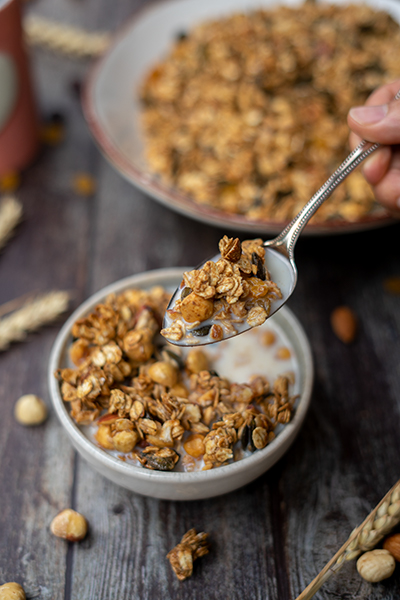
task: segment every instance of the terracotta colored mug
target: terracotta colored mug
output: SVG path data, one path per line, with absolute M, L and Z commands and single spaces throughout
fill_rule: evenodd
M 20 0 L 0 0 L 0 176 L 14 171 L 18 171 L 25 167 L 32 161 L 39 147 L 38 122 L 32 88 L 27 54 L 24 46 L 21 19 L 21 11 Z

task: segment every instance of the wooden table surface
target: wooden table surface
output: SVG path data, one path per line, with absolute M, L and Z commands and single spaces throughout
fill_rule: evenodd
M 311 407 L 298 439 L 275 467 L 247 487 L 219 498 L 194 502 L 156 501 L 119 488 L 91 469 L 74 451 L 51 408 L 46 378 L 49 353 L 64 318 L 0 354 L 0 583 L 15 581 L 22 583 L 29 597 L 42 600 L 253 599 L 288 600 L 296 598 L 400 476 L 400 297 L 384 291 L 384 279 L 400 275 L 400 224 L 373 231 L 335 237 L 301 238 L 296 249 L 300 283 L 288 305 L 301 321 L 309 337 L 315 360 L 315 384 Z M 120 278 L 151 269 L 198 263 L 205 256 L 212 255 L 223 231 L 175 214 L 131 186 L 107 163 L 95 146 L 83 117 L 75 83 L 85 77 L 89 64 L 37 49 L 31 53 L 40 111 L 43 119 L 56 111 L 66 116 L 66 140 L 57 147 L 44 149 L 36 162 L 24 173 L 18 195 L 23 204 L 25 219 L 0 256 L 0 302 L 4 302 L 34 290 L 66 289 L 73 292 L 72 310 L 95 291 Z M 39 0 L 28 7 L 32 13 L 94 30 L 116 28 L 140 4 L 139 0 Z M 360 579 L 352 562 L 325 584 L 316 599 L 400 599 L 400 569 L 387 581 L 373 585 Z M 210 534 L 212 552 L 196 562 L 193 577 L 180 584 L 165 556 L 191 526 Z M 67 506 L 84 513 L 90 524 L 90 535 L 80 544 L 70 544 L 52 536 L 48 529 L 53 516 Z M 14 401 L 27 392 L 43 397 L 51 410 L 48 421 L 40 427 L 24 428 L 13 419 Z M 347 347 L 334 336 L 329 321 L 331 310 L 344 303 L 354 308 L 360 324 L 357 340 Z M 78 170 L 91 173 L 99 185 L 95 195 L 87 199 L 71 192 L 71 179 Z

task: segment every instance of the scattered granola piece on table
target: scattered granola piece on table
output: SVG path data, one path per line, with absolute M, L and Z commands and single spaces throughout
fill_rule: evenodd
M 76 194 L 80 196 L 87 197 L 92 196 L 96 191 L 97 186 L 94 178 L 90 174 L 81 172 L 74 175 L 72 182 L 72 186 L 73 190 Z
M 20 185 L 20 179 L 21 181 L 20 174 L 16 171 L 10 171 L 0 177 L 0 193 L 4 193 L 13 192 L 17 190 Z
M 193 571 L 193 562 L 198 558 L 209 553 L 209 545 L 207 539 L 209 534 L 202 532 L 197 534 L 195 529 L 190 529 L 182 538 L 181 542 L 170 551 L 167 556 L 176 575 L 179 580 L 182 581 L 191 576 Z
M 400 295 L 400 276 L 393 276 L 385 279 L 383 283 L 384 283 L 384 287 L 385 291 L 391 294 L 396 295 Z
M 43 123 L 40 132 L 40 138 L 43 143 L 51 146 L 55 146 L 59 144 L 64 140 L 65 136 L 65 118 L 61 113 L 55 112 Z

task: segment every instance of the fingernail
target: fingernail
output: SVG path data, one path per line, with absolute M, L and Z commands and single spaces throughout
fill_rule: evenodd
M 371 168 L 373 169 L 377 161 L 381 160 L 377 154 L 373 154 L 365 160 L 363 165 L 362 167 L 362 171 L 365 178 L 369 181 L 369 172 Z
M 380 159 L 380 158 L 379 154 L 375 153 L 374 153 L 365 160 L 362 169 L 363 171 L 366 170 L 368 171 L 371 166 L 376 164 Z
M 385 105 L 375 106 L 363 106 L 352 108 L 349 112 L 350 116 L 361 125 L 372 124 L 377 123 L 383 119 L 386 115 L 388 111 L 388 106 L 386 103 Z

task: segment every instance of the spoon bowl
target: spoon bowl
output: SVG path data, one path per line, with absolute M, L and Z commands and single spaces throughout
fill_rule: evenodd
M 282 297 L 273 301 L 268 318 L 278 311 L 286 302 L 292 294 L 296 286 L 297 280 L 297 269 L 294 260 L 288 257 L 284 246 L 280 244 L 274 246 L 273 241 L 264 243 L 265 251 L 265 255 L 264 264 L 269 273 L 274 273 L 274 281 L 281 290 Z M 173 344 L 183 346 L 200 346 L 215 343 L 209 336 L 199 337 L 185 336 L 179 341 L 168 340 Z M 163 329 L 172 326 L 173 320 L 169 315 L 169 310 L 172 310 L 176 302 L 181 296 L 182 290 L 184 286 L 180 286 L 175 291 L 168 305 L 163 322 Z M 224 334 L 224 340 L 228 339 L 251 329 L 252 328 L 246 321 L 242 322 L 236 321 L 235 324 L 236 331 Z M 216 263 L 222 256 L 218 254 L 208 260 Z

